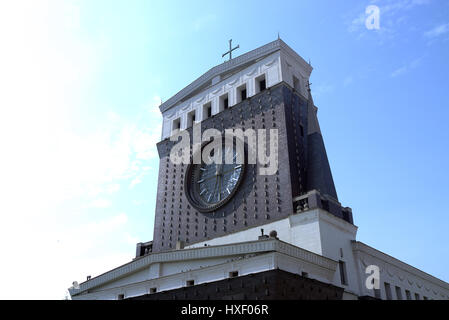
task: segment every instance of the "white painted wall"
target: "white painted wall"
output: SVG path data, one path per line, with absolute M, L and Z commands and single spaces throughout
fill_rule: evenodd
M 380 269 L 380 289 L 382 299 L 387 299 L 385 288 L 385 282 L 390 284 L 392 300 L 398 299 L 396 293 L 395 286 L 399 287 L 401 291 L 402 299 L 406 300 L 406 295 L 405 290 L 409 290 L 414 301 L 417 292 L 421 301 L 425 295 L 429 299 L 440 299 L 449 300 L 449 284 L 442 281 L 398 260 L 364 244 L 358 243 L 357 245 L 363 250 L 354 250 L 354 257 L 361 285 L 360 290 L 361 294 L 374 296 L 374 290 L 368 290 L 364 284 L 367 276 L 365 273 L 366 267 L 370 265 L 377 265 Z
M 336 247 L 341 242 L 347 242 L 347 248 L 350 248 L 350 240 L 355 240 L 355 235 L 357 228 L 343 220 L 338 218 L 323 210 L 319 209 L 314 209 L 298 214 L 292 215 L 284 219 L 269 223 L 262 226 L 252 228 L 209 240 L 196 243 L 185 247 L 190 248 L 201 247 L 205 245 L 218 245 L 256 240 L 261 234 L 261 229 L 264 228 L 264 234 L 269 234 L 270 231 L 276 230 L 278 238 L 283 241 L 315 253 L 334 259 L 333 247 Z M 332 231 L 332 224 L 340 226 Z M 330 225 L 327 230 L 325 225 Z M 322 244 L 323 241 L 330 242 Z M 336 234 L 331 236 L 331 232 Z

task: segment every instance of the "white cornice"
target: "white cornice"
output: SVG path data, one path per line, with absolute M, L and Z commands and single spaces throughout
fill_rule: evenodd
M 206 86 L 212 79 L 221 74 L 229 72 L 234 69 L 241 67 L 255 60 L 270 54 L 276 51 L 281 50 L 285 52 L 298 63 L 300 64 L 309 75 L 312 71 L 312 67 L 300 56 L 283 41 L 280 38 L 267 44 L 221 64 L 212 68 L 173 96 L 159 106 L 161 113 L 166 111 L 194 92 L 199 88 Z
M 88 281 L 81 283 L 79 289 L 71 288 L 69 290 L 72 296 L 80 294 L 94 288 L 123 277 L 143 269 L 154 263 L 180 261 L 202 259 L 214 257 L 232 256 L 250 254 L 259 254 L 265 252 L 278 252 L 304 260 L 329 270 L 335 270 L 337 262 L 333 260 L 276 239 L 270 239 L 266 240 L 262 240 L 222 245 L 170 251 L 150 254 L 137 259 L 94 278 Z
M 353 251 L 357 251 L 362 252 L 380 260 L 381 260 L 387 264 L 393 265 L 399 269 L 407 272 L 426 281 L 445 289 L 445 290 L 449 290 L 449 284 L 446 282 L 437 278 L 414 267 L 384 253 L 361 242 L 357 241 L 352 241 Z

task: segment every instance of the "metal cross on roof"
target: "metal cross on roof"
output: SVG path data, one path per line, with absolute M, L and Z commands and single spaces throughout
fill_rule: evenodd
M 310 83 L 309 79 L 307 82 L 307 85 L 306 85 L 309 92 L 311 91 L 311 87 L 312 83 Z
M 229 51 L 228 51 L 221 56 L 223 57 L 228 54 L 229 54 L 229 60 L 233 59 L 232 58 L 232 51 L 233 51 L 239 48 L 239 45 L 238 45 L 234 48 L 232 48 L 232 39 L 230 39 L 229 42 Z

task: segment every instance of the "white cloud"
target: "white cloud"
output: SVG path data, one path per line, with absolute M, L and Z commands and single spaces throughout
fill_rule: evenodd
M 63 299 L 66 287 L 67 289 L 73 281 L 83 282 L 87 275 L 95 276 L 126 262 L 131 259 L 135 244 L 130 243 L 130 239 L 134 239 L 127 230 L 128 217 L 124 212 L 108 218 L 102 219 L 71 227 L 66 225 L 62 230 L 59 225 L 51 221 L 34 227 L 28 224 L 22 226 L 27 236 L 15 239 L 13 243 L 2 249 L 2 255 L 7 263 L 2 264 L 0 279 L 2 283 L 2 289 L 0 293 L 0 299 Z M 11 242 L 10 233 L 4 234 L 0 234 L 0 242 Z M 14 257 L 13 261 L 10 257 Z
M 403 66 L 399 68 L 398 68 L 391 73 L 391 77 L 396 77 L 403 74 L 408 70 L 407 66 Z
M 215 14 L 209 14 L 198 17 L 194 22 L 194 29 L 195 31 L 199 31 L 203 29 L 205 27 L 216 21 L 217 17 Z
M 334 91 L 335 90 L 335 86 L 331 84 L 327 83 L 321 83 L 323 84 L 318 84 L 313 90 L 314 95 L 315 97 L 319 97 L 328 93 L 330 93 Z
M 345 78 L 343 82 L 343 86 L 346 87 L 353 83 L 354 80 L 352 76 L 349 76 L 345 77 Z
M 0 159 L 0 184 L 2 220 L 0 227 L 0 251 L 5 262 L 0 267 L 1 298 L 49 298 L 56 299 L 63 298 L 65 290 L 75 280 L 81 281 L 89 274 L 94 275 L 131 260 L 134 251 L 133 238 L 127 226 L 128 216 L 108 210 L 108 216 L 101 216 L 103 211 L 95 208 L 109 208 L 111 195 L 120 192 L 122 184 L 144 176 L 148 170 L 150 160 L 157 156 L 155 144 L 160 138 L 160 118 L 147 109 L 142 116 L 147 123 L 141 126 L 117 113 L 110 112 L 100 119 L 97 128 L 80 132 L 73 123 L 72 113 L 80 108 L 82 94 L 95 82 L 103 67 L 103 62 L 109 54 L 107 39 L 101 36 L 82 36 L 82 5 L 57 1 L 22 1 L 0 2 L 0 36 L 3 44 L 0 53 L 0 86 L 2 90 L 0 97 L 0 143 L 2 155 Z M 76 202 L 80 207 L 72 207 L 70 201 Z M 157 98 L 152 99 L 151 107 L 157 103 Z
M 394 0 L 376 1 L 372 0 L 370 4 L 378 5 L 380 13 L 380 29 L 367 30 L 365 26 L 365 21 L 367 17 L 365 13 L 365 8 L 368 4 L 359 7 L 358 11 L 355 18 L 352 16 L 349 20 L 347 30 L 352 33 L 358 33 L 359 38 L 363 37 L 370 33 L 374 33 L 382 36 L 382 38 L 393 39 L 397 34 L 398 28 L 407 21 L 407 12 L 416 7 L 429 4 L 431 0 Z
M 102 198 L 98 198 L 100 199 L 96 199 L 90 203 L 89 207 L 94 208 L 109 208 L 111 206 L 111 202 L 109 200 Z
M 357 17 L 352 19 L 350 23 L 348 25 L 348 31 L 351 32 L 355 32 L 360 30 L 365 24 L 366 16 L 364 12 L 362 13 L 360 13 Z
M 418 58 L 398 68 L 391 73 L 390 76 L 394 78 L 404 74 L 416 68 L 420 63 L 422 59 L 423 58 Z
M 449 32 L 449 23 L 445 23 L 447 24 L 442 24 L 437 26 L 430 30 L 424 33 L 424 36 L 430 38 L 435 38 L 440 36 Z
M 142 182 L 142 178 L 139 176 L 135 178 L 131 181 L 131 182 L 129 186 L 130 189 L 133 189 L 136 185 L 141 183 Z

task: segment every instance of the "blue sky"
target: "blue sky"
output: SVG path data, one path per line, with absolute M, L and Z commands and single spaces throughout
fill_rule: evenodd
M 222 62 L 221 54 L 227 50 L 229 38 L 241 46 L 236 56 L 280 37 L 314 67 L 311 79 L 314 98 L 339 198 L 344 205 L 352 207 L 359 240 L 449 282 L 448 210 L 444 204 L 449 192 L 448 110 L 449 2 L 436 0 L 360 1 L 205 1 L 16 1 L 0 4 L 0 37 L 4 39 L 0 55 L 1 132 L 4 155 L 1 162 L 3 205 L 0 244 L 10 264 L 2 266 L 2 298 L 61 298 L 73 280 L 83 281 L 88 274 L 94 276 L 130 260 L 134 255 L 136 242 L 152 240 L 158 165 L 155 143 L 160 139 L 160 116 L 157 106 L 212 67 Z M 380 7 L 380 30 L 368 30 L 365 26 L 365 7 L 371 4 Z

